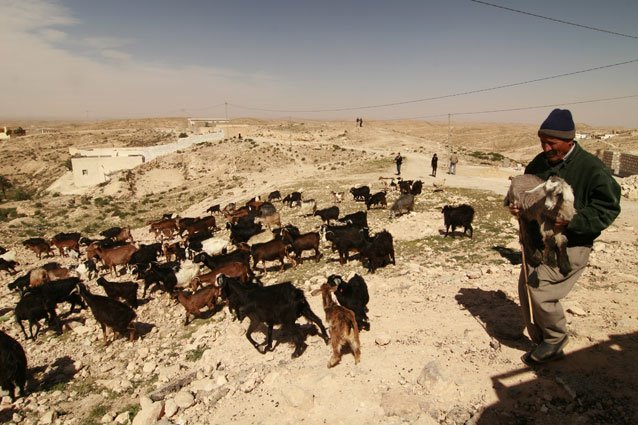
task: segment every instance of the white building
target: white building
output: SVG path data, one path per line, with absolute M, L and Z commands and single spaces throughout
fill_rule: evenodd
M 158 146 L 130 148 L 120 147 L 85 148 L 70 148 L 74 186 L 83 187 L 96 185 L 110 180 L 110 175 L 118 171 L 133 168 L 159 156 L 169 154 L 178 150 L 185 149 L 193 145 L 206 142 L 222 140 L 224 136 L 223 130 L 216 132 L 182 138 L 179 138 L 177 142 Z

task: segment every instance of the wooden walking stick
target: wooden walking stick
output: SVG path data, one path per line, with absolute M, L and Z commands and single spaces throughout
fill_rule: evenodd
M 534 318 L 531 300 L 531 292 L 529 287 L 528 276 L 528 272 L 525 253 L 525 247 L 523 243 L 523 239 L 521 235 L 521 220 L 519 215 L 518 219 L 519 229 L 518 228 L 519 236 L 519 242 L 521 246 L 522 262 L 522 266 L 524 275 L 526 291 L 527 291 L 530 322 L 531 324 L 535 324 L 534 322 Z

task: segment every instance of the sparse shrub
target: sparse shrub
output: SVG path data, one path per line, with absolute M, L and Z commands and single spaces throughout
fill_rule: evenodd
M 3 208 L 5 209 L 0 209 L 0 221 L 8 221 L 17 218 L 17 209 L 15 208 Z
M 112 198 L 110 197 L 100 198 L 102 197 L 98 197 L 93 200 L 94 205 L 98 207 L 102 207 L 110 204 L 112 200 Z
M 32 199 L 33 195 L 34 194 L 30 191 L 26 190 L 22 188 L 18 188 L 11 194 L 10 199 L 17 201 L 21 201 L 28 200 Z
M 189 136 L 186 133 L 182 132 L 181 132 L 178 137 L 181 138 L 185 138 Z

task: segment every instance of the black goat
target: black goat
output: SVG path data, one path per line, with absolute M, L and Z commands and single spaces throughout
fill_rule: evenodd
M 368 310 L 367 305 L 369 301 L 369 295 L 367 285 L 364 279 L 358 273 L 346 282 L 341 276 L 333 274 L 327 278 L 327 282 L 332 286 L 337 286 L 335 294 L 339 304 L 353 311 L 358 325 L 359 329 L 370 330 L 369 320 L 367 314 Z
M 16 274 L 18 270 L 14 269 L 20 264 L 16 261 L 12 260 L 6 260 L 2 258 L 0 258 L 0 270 L 4 270 L 8 273 L 12 275 Z
M 96 320 L 102 327 L 105 345 L 108 344 L 106 332 L 107 327 L 111 328 L 114 333 L 117 332 L 124 335 L 128 332 L 129 341 L 133 341 L 135 334 L 135 329 L 131 322 L 136 316 L 135 311 L 125 304 L 116 300 L 103 296 L 93 294 L 80 282 L 78 286 L 81 295 L 88 305 L 92 313 Z
M 367 220 L 367 211 L 358 211 L 354 213 L 348 214 L 337 220 L 346 224 L 350 224 L 355 225 L 361 228 L 365 228 L 369 227 Z
M 300 205 L 302 197 L 302 196 L 301 192 L 296 191 L 289 194 L 284 197 L 282 201 L 284 205 L 291 207 L 295 205 Z
M 445 234 L 446 238 L 448 236 L 450 227 L 452 228 L 451 236 L 454 237 L 454 232 L 456 227 L 463 227 L 464 229 L 463 235 L 467 234 L 469 229 L 469 237 L 472 238 L 473 234 L 472 222 L 474 217 L 474 210 L 470 205 L 462 204 L 462 205 L 454 207 L 447 205 L 443 207 L 442 212 L 444 216 L 444 222 L 446 229 Z
M 376 269 L 384 266 L 388 263 L 396 264 L 395 259 L 392 234 L 384 230 L 374 235 L 371 239 L 366 241 L 360 251 L 360 258 L 363 263 L 367 259 L 367 267 L 369 272 L 373 273 Z
M 370 192 L 370 188 L 367 186 L 362 186 L 358 188 L 354 187 L 352 187 L 349 192 L 353 195 L 353 199 L 356 201 L 365 201 L 368 196 L 369 198 Z
M 321 230 L 323 240 L 332 242 L 332 249 L 337 251 L 339 255 L 339 260 L 340 264 L 345 264 L 349 259 L 349 251 L 355 251 L 359 252 L 365 244 L 369 236 L 367 228 L 361 228 L 355 225 L 337 226 L 322 225 Z
M 237 224 L 227 223 L 227 227 L 230 231 L 230 242 L 236 245 L 240 243 L 246 242 L 253 236 L 259 233 L 263 230 L 261 223 L 254 223 L 254 219 L 252 216 L 250 220 L 238 222 Z
M 12 401 L 16 400 L 15 391 L 15 387 L 18 386 L 20 396 L 25 397 L 25 387 L 27 376 L 27 360 L 25 352 L 23 348 L 19 342 L 7 334 L 0 330 L 0 386 L 3 390 L 8 391 Z
M 281 194 L 279 190 L 275 190 L 275 191 L 270 192 L 267 198 L 268 201 L 280 200 L 282 199 Z
M 422 193 L 423 182 L 420 180 L 416 180 L 412 185 L 410 191 L 411 194 L 416 196 Z
M 44 296 L 40 293 L 35 293 L 27 292 L 18 302 L 14 311 L 16 321 L 20 327 L 26 339 L 35 339 L 39 333 L 40 327 L 39 321 L 44 318 L 50 327 L 55 324 L 58 333 L 61 333 L 61 327 L 55 309 L 49 304 Z M 22 323 L 25 320 L 29 322 L 29 337 L 27 334 Z M 34 336 L 32 329 L 34 325 L 37 328 Z
M 177 284 L 177 278 L 175 273 L 179 268 L 179 262 L 169 262 L 167 263 L 151 263 L 148 269 L 140 273 L 141 278 L 144 280 L 144 285 L 142 298 L 145 298 L 148 289 L 154 284 L 160 287 L 167 293 L 171 295 L 174 294 L 174 291 Z
M 328 208 L 317 210 L 315 211 L 313 215 L 315 216 L 319 216 L 324 223 L 330 224 L 331 219 L 332 220 L 337 220 L 339 215 L 339 209 L 337 206 L 333 206 Z
M 113 299 L 121 299 L 131 307 L 136 309 L 138 306 L 137 292 L 139 287 L 138 283 L 130 281 L 122 282 L 112 282 L 108 281 L 103 277 L 97 278 L 97 284 L 103 287 L 107 296 Z
M 47 303 L 47 307 L 54 308 L 60 303 L 67 302 L 71 305 L 69 313 L 74 313 L 76 304 L 81 309 L 87 308 L 77 291 L 77 284 L 80 283 L 80 278 L 76 277 L 70 277 L 62 279 L 47 282 L 34 288 L 30 288 L 29 292 L 42 294 Z
M 128 263 L 133 266 L 137 266 L 138 270 L 147 268 L 151 262 L 156 262 L 158 256 L 163 254 L 162 244 L 158 242 L 159 243 L 155 243 L 147 245 L 143 244 L 139 245 L 139 249 L 133 253 Z
M 274 325 L 281 324 L 282 331 L 292 334 L 295 344 L 295 350 L 292 355 L 292 359 L 300 356 L 305 350 L 307 346 L 301 333 L 295 322 L 301 315 L 317 325 L 326 344 L 328 343 L 328 336 L 325 328 L 321 320 L 311 309 L 302 290 L 297 288 L 291 282 L 286 282 L 263 287 L 255 286 L 246 286 L 221 274 L 218 278 L 218 284 L 222 289 L 222 297 L 228 300 L 229 308 L 237 313 L 238 318 L 241 322 L 247 316 L 250 320 L 250 324 L 246 332 L 246 337 L 255 348 L 262 354 L 272 350 L 272 337 Z M 260 345 L 251 336 L 261 323 L 265 323 L 268 327 L 264 350 L 260 350 Z
M 366 203 L 366 207 L 368 210 L 374 205 L 378 205 L 382 207 L 387 207 L 386 193 L 382 191 L 380 191 L 370 196 L 366 197 L 365 202 Z

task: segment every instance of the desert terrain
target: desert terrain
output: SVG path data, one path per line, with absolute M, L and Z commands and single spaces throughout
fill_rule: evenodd
M 367 121 L 361 129 L 350 122 L 232 120 L 242 126 L 242 137 L 206 143 L 156 159 L 81 194 L 67 195 L 55 189 L 68 171 L 70 146 L 143 146 L 171 142 L 186 128 L 183 118 L 80 123 L 15 123 L 27 129 L 27 136 L 0 142 L 3 153 L 0 174 L 13 183 L 0 207 L 0 245 L 15 252 L 19 264 L 17 276 L 0 271 L 0 328 L 23 344 L 30 365 L 29 394 L 13 403 L 5 393 L 0 406 L 0 421 L 19 424 L 163 423 L 168 424 L 241 423 L 260 424 L 480 424 L 632 424 L 638 419 L 638 365 L 638 268 L 637 255 L 638 202 L 623 196 L 621 216 L 597 240 L 587 269 L 565 301 L 571 336 L 564 359 L 533 369 L 524 365 L 519 358 L 532 346 L 523 328 L 516 288 L 521 259 L 516 224 L 501 203 L 512 176 L 539 151 L 535 126 L 515 124 L 444 123 Z M 361 362 L 356 366 L 352 354 L 345 354 L 340 364 L 330 369 L 326 367 L 331 350 L 301 318 L 308 346 L 302 356 L 292 360 L 293 345 L 275 331 L 276 349 L 262 355 L 243 336 L 249 321 L 238 322 L 221 306 L 184 327 L 184 308 L 161 291 L 150 293 L 137 310 L 135 342 L 120 338 L 105 347 L 100 328 L 88 310 L 67 315 L 68 305 L 58 307 L 65 328 L 62 336 L 45 328 L 35 341 L 25 339 L 12 314 L 19 295 L 6 287 L 18 276 L 51 260 L 72 266 L 79 261 L 57 256 L 39 259 L 20 244 L 25 238 L 74 231 L 93 237 L 111 226 L 131 226 L 136 243 L 155 242 L 146 224 L 168 212 L 185 217 L 202 216 L 211 204 L 241 203 L 276 189 L 284 194 L 299 190 L 321 208 L 334 205 L 330 192 L 365 184 L 377 191 L 395 174 L 393 159 L 398 151 L 405 157 L 401 177 L 425 182 L 414 212 L 392 219 L 387 209 L 371 209 L 368 214 L 371 234 L 386 229 L 393 235 L 397 262 L 369 274 L 357 259 L 342 265 L 327 246 L 322 247 L 323 258 L 279 271 L 274 262 L 263 276 L 265 284 L 290 281 L 303 290 L 314 312 L 325 319 L 320 297 L 309 295 L 332 274 L 364 276 L 370 292 L 369 314 L 371 330 L 361 332 Z M 473 237 L 445 237 L 441 207 L 468 203 L 476 209 Z M 294 224 L 304 232 L 318 229 L 321 221 L 275 202 L 284 222 Z M 628 152 L 638 150 L 636 137 L 608 141 L 586 140 L 581 143 L 588 150 L 616 148 Z M 452 149 L 461 156 L 456 175 L 446 175 L 447 160 Z M 342 215 L 366 208 L 348 196 L 339 206 Z M 430 176 L 430 159 L 435 152 L 440 158 L 437 178 Z M 627 194 L 636 186 L 636 178 L 618 179 Z M 85 282 L 92 292 L 104 294 L 93 279 Z M 218 216 L 221 237 L 227 237 L 223 217 Z M 398 197 L 397 192 L 388 192 L 389 203 Z M 256 331 L 255 336 L 261 342 L 266 336 Z M 578 123 L 578 130 L 595 130 Z M 126 273 L 116 280 L 132 280 Z

